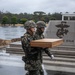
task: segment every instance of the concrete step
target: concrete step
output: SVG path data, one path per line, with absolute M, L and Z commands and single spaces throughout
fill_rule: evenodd
M 51 49 L 64 50 L 69 50 L 67 51 L 72 50 L 70 51 L 74 50 L 75 52 L 75 46 L 61 46 L 63 45 L 52 48 Z M 21 42 L 13 42 L 15 43 L 11 43 L 10 46 L 11 47 L 22 47 L 21 44 Z
M 75 62 L 75 58 L 70 58 L 58 57 L 54 57 L 52 60 L 51 58 L 47 56 L 43 56 L 43 60 L 55 61 L 59 61 L 68 62 Z
M 18 55 L 0 56 L 0 64 L 2 66 L 2 65 L 7 66 L 7 67 L 10 66 L 13 67 L 14 66 L 15 67 L 16 66 L 16 67 L 20 67 L 21 68 L 21 67 L 24 68 L 24 62 L 22 61 L 22 56 L 18 56 Z M 63 66 L 57 66 L 57 65 L 48 65 L 48 64 L 44 64 L 44 68 L 50 72 L 50 71 L 53 71 L 53 73 L 56 71 L 57 72 L 57 71 L 60 71 L 60 72 L 68 72 L 68 74 L 67 75 L 75 75 L 75 67 L 70 67 L 69 66 L 67 67 L 66 65 L 64 68 Z M 48 75 L 52 75 L 52 73 L 49 73 Z M 57 74 L 57 75 L 61 75 L 61 74 Z M 71 74 L 71 73 L 74 73 L 74 74 Z M 55 75 L 55 74 L 53 74 L 53 75 Z M 52 63 L 53 63 L 54 61 Z M 63 75 L 63 74 L 62 75 Z
M 75 58 L 75 56 L 69 55 L 58 55 L 54 54 L 56 55 L 52 54 L 56 57 L 60 57 L 67 58 Z M 43 56 L 47 56 L 47 54 L 43 54 Z
M 13 42 L 15 43 L 11 43 L 10 46 L 11 47 L 22 47 L 21 44 L 21 42 Z
M 0 46 L 0 51 L 5 50 L 8 45 L 4 46 Z
M 24 52 L 12 51 L 6 51 L 6 53 L 15 54 L 20 54 L 24 55 Z
M 22 48 L 20 47 L 7 47 L 6 49 L 6 53 L 15 54 L 24 54 L 24 52 Z
M 60 57 L 64 57 L 71 58 L 75 58 L 75 51 L 71 51 L 63 50 L 51 50 L 51 52 L 55 55 L 53 56 Z M 9 53 L 14 54 L 15 53 L 16 54 L 20 54 L 21 53 L 22 55 L 23 51 L 21 47 L 8 47 L 7 49 L 6 47 L 6 52 Z M 42 55 L 46 56 L 48 55 L 44 54 Z
M 55 61 L 45 60 L 42 62 L 46 65 L 50 66 L 54 66 L 65 67 L 70 67 L 75 68 L 75 62 L 67 62 L 63 61 L 65 62 L 61 61 Z
M 69 50 L 73 51 L 71 50 L 75 51 L 75 46 L 58 46 L 54 48 L 51 49 L 63 50 L 68 50 L 69 52 Z
M 73 49 L 69 50 L 71 49 L 68 50 L 67 48 L 69 48 L 69 47 L 62 46 L 62 47 L 58 47 L 61 49 L 56 48 L 58 49 L 54 48 L 50 49 L 50 50 L 54 55 L 56 57 L 61 57 L 66 58 L 64 57 L 69 58 L 75 58 L 75 51 L 73 46 L 73 48 L 71 46 L 70 48 L 71 48 Z M 21 42 L 14 42 L 16 43 L 11 43 L 9 48 L 6 48 L 6 52 L 12 54 L 24 54 L 24 53 L 21 46 Z M 42 55 L 46 56 L 48 55 L 44 54 Z M 43 59 L 47 60 L 47 58 L 45 58 Z M 58 59 L 54 59 L 52 60 L 56 60 Z M 63 47 L 64 49 L 61 48 Z M 64 61 L 66 61 L 65 59 Z M 62 60 L 61 59 L 61 61 L 62 61 Z
M 68 58 L 75 58 L 75 56 L 68 55 L 70 56 L 64 55 L 55 55 L 55 57 L 59 57 Z
M 21 48 L 17 47 L 8 47 L 7 46 L 6 51 L 18 51 L 23 52 L 23 49 L 20 47 Z
M 53 65 L 55 66 L 51 65 L 50 66 L 45 64 L 44 65 L 45 69 L 48 71 L 49 75 L 75 75 L 75 68 L 73 67 L 69 67 L 57 66 Z M 49 72 L 52 71 L 51 73 Z M 54 73 L 55 72 L 57 73 Z
M 70 55 L 75 56 L 75 51 L 71 51 L 65 50 L 49 50 L 55 55 Z

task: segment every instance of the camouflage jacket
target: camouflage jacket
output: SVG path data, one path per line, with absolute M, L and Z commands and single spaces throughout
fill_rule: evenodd
M 21 39 L 22 47 L 25 53 L 25 69 L 28 70 L 35 70 L 39 69 L 40 71 L 41 67 L 40 65 L 41 65 L 40 59 L 40 55 L 41 51 L 38 51 L 40 50 L 35 47 L 31 47 L 30 45 L 30 41 L 38 39 L 35 37 L 37 36 L 32 36 L 28 33 L 25 33 L 24 36 L 21 37 Z
M 52 54 L 49 50 L 49 48 L 38 48 L 41 49 L 41 53 L 40 58 L 41 64 L 42 62 L 42 55 L 43 57 L 42 53 L 45 52 L 50 58 Z M 36 30 L 36 35 L 37 39 L 43 39 L 44 37 L 44 35 L 43 34 L 39 34 Z

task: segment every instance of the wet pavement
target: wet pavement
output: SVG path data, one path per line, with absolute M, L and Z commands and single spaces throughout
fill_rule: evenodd
M 25 72 L 23 68 L 22 67 L 10 66 L 0 65 L 0 75 L 25 75 Z
M 22 61 L 22 56 L 21 55 L 10 55 L 11 54 L 3 53 L 3 52 L 0 52 L 0 75 L 25 75 L 27 71 L 24 70 L 24 65 L 25 65 L 24 62 Z M 46 72 L 45 72 L 45 75 L 47 75 Z M 44 66 L 43 66 L 44 67 Z M 45 70 L 44 71 L 45 71 Z
M 5 53 L 1 53 L 0 51 L 0 75 L 25 75 L 27 71 L 24 70 L 24 62 L 22 60 L 22 55 L 12 55 Z M 47 70 L 47 74 L 45 69 L 44 68 L 44 75 L 75 75 L 75 73 L 63 72 L 59 71 Z M 45 67 L 47 67 L 46 65 Z
M 12 55 L 6 54 L 4 54 L 0 53 L 0 75 L 25 75 L 26 71 L 24 69 L 24 63 L 21 59 L 21 56 Z

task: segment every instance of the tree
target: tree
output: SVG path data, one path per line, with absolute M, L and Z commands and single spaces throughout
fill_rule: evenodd
M 28 20 L 26 18 L 22 18 L 20 21 L 21 24 L 23 24 Z
M 2 19 L 2 24 L 4 24 L 4 27 L 6 23 L 7 25 L 8 19 L 7 15 L 6 17 L 5 15 Z
M 56 20 L 56 18 L 55 17 L 51 17 L 50 20 Z
M 28 13 L 25 12 L 25 13 L 14 14 L 7 11 L 5 13 L 1 11 L 0 12 L 0 23 L 1 23 L 7 24 L 5 23 L 10 24 L 12 23 L 14 26 L 16 23 L 22 23 L 23 22 L 22 18 L 26 18 L 28 20 L 34 20 L 36 22 L 40 20 L 42 20 L 46 22 L 49 22 L 49 20 L 61 20 L 62 18 L 62 13 L 56 13 L 56 12 L 51 14 L 51 13 L 46 14 L 45 12 L 41 11 L 36 11 L 32 14 Z M 6 22 L 3 21 L 3 23 L 2 21 L 4 16 L 7 16 L 8 17 L 8 21 Z M 75 19 L 75 18 L 71 18 L 74 19 Z M 13 20 L 14 20 L 14 21 L 13 22 Z M 22 22 L 20 22 L 20 21 L 21 21 Z
M 32 16 L 34 16 L 34 20 L 37 21 L 42 20 L 40 19 L 45 19 L 41 17 L 45 17 L 43 16 L 47 14 L 46 13 L 41 11 L 37 11 L 33 13 L 35 14 Z
M 56 20 L 61 20 L 62 18 L 62 17 L 61 13 L 54 13 L 50 16 L 56 18 Z
M 44 22 L 48 23 L 50 19 L 50 16 L 46 15 L 45 17 L 44 15 L 44 20 L 42 21 L 46 21 Z
M 14 15 L 11 19 L 11 23 L 12 23 L 14 27 L 16 23 L 17 25 L 17 17 L 15 16 Z
M 44 15 L 46 13 L 41 11 L 37 11 L 33 13 L 35 14 L 33 15 Z

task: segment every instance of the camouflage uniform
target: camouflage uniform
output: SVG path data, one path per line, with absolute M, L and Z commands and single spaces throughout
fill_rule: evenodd
M 43 21 L 39 21 L 35 24 L 37 25 L 37 29 L 36 33 L 37 39 L 43 39 L 44 38 L 43 31 L 42 33 L 41 28 L 45 28 L 46 26 L 46 25 Z M 40 48 L 41 52 L 40 60 L 42 65 L 42 53 L 45 52 L 50 58 L 52 54 L 53 53 L 49 52 L 48 48 Z M 41 66 L 40 75 L 44 75 L 44 73 L 42 68 Z
M 21 37 L 22 47 L 25 53 L 25 57 L 23 59 L 25 63 L 25 70 L 29 71 L 27 72 L 29 73 L 25 75 L 40 75 L 39 71 L 41 68 L 40 64 L 41 66 L 41 63 L 39 59 L 40 52 L 35 46 L 35 48 L 30 46 L 30 41 L 35 40 L 37 39 L 35 35 L 31 35 L 29 34 L 31 33 L 27 32 L 24 34 L 25 35 Z M 35 23 L 32 21 L 27 21 L 25 24 L 25 28 L 28 29 L 32 27 L 35 27 Z

